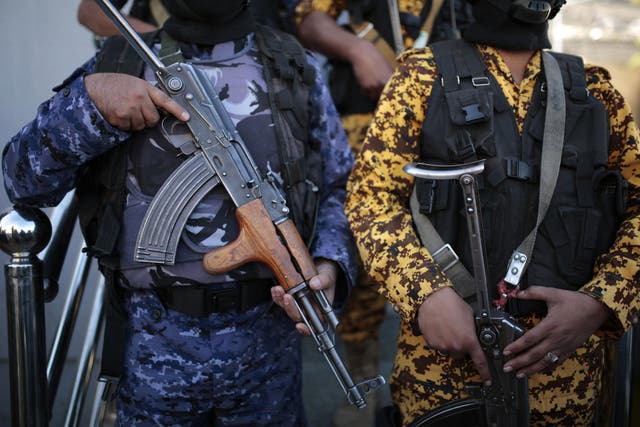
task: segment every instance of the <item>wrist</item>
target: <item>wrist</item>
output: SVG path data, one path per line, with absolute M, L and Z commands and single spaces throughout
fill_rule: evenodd
M 373 45 L 369 41 L 361 39 L 354 35 L 350 35 L 352 36 L 352 40 L 347 46 L 345 53 L 346 59 L 353 65 L 361 61 L 362 57 L 367 55 L 367 53 Z

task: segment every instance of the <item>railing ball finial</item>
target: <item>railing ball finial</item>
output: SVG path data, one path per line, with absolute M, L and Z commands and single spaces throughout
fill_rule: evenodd
M 39 209 L 30 207 L 20 206 L 15 206 L 0 213 L 0 249 L 11 255 L 20 257 L 25 256 L 35 255 L 44 249 L 48 243 L 52 233 L 50 220 L 45 213 Z

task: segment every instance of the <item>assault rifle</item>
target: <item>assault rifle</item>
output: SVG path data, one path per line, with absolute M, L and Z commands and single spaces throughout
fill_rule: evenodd
M 495 307 L 490 300 L 486 269 L 485 249 L 482 234 L 482 223 L 478 192 L 475 176 L 482 173 L 484 169 L 484 160 L 458 165 L 441 165 L 422 163 L 410 163 L 403 168 L 406 173 L 419 178 L 435 180 L 456 179 L 461 187 L 471 249 L 473 268 L 473 279 L 477 301 L 474 311 L 475 326 L 478 338 L 489 364 L 492 381 L 491 386 L 482 386 L 479 399 L 467 399 L 445 405 L 433 411 L 411 426 L 447 426 L 456 425 L 455 420 L 460 420 L 461 415 L 466 416 L 464 426 L 476 425 L 467 417 L 475 415 L 480 419 L 481 425 L 492 427 L 525 427 L 529 425 L 528 385 L 526 377 L 521 379 L 516 378 L 515 373 L 504 373 L 502 367 L 505 361 L 503 351 L 506 346 L 524 334 L 524 330 L 509 313 Z
M 279 284 L 292 296 L 303 320 L 350 402 L 360 408 L 366 407 L 365 396 L 386 382 L 380 375 L 355 384 L 335 348 L 334 332 L 339 320 L 323 292 L 311 290 L 307 282 L 318 273 L 312 259 L 292 220 L 288 216 L 289 210 L 271 174 L 262 176 L 208 78 L 198 69 L 187 63 L 175 63 L 166 67 L 136 33 L 109 0 L 97 0 L 102 9 L 111 19 L 129 43 L 153 71 L 161 88 L 174 100 L 189 112 L 191 118 L 187 123 L 194 140 L 187 143 L 170 141 L 188 157 L 167 179 L 150 204 L 137 238 L 135 259 L 141 262 L 174 264 L 179 238 L 187 219 L 197 204 L 220 182 L 236 206 L 236 214 L 240 227 L 239 236 L 234 242 L 206 254 L 203 261 L 206 270 L 213 274 L 219 274 L 253 261 L 265 263 L 273 272 Z

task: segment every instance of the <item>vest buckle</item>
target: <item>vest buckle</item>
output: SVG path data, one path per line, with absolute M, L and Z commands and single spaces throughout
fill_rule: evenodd
M 505 173 L 508 177 L 523 181 L 530 181 L 533 177 L 533 171 L 531 167 L 525 162 L 521 161 L 517 159 L 505 159 Z
M 459 261 L 459 257 L 448 242 L 432 254 L 432 257 L 436 263 L 440 266 L 443 272 L 445 272 L 455 265 Z
M 482 77 L 472 77 L 471 81 L 472 81 L 473 86 L 476 87 L 489 86 L 490 82 L 489 78 L 485 76 L 480 76 Z
M 484 120 L 486 120 L 486 116 L 480 109 L 480 103 L 473 103 L 473 104 L 462 106 L 463 111 L 465 116 L 465 123 L 472 123 Z

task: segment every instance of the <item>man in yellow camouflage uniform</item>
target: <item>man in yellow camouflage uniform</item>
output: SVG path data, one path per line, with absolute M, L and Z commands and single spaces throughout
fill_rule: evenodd
M 401 316 L 397 353 L 390 383 L 393 400 L 399 408 L 404 426 L 445 403 L 469 397 L 467 385 L 490 381 L 487 361 L 477 339 L 471 309 L 453 289 L 451 281 L 422 245 L 414 229 L 408 204 L 415 180 L 401 169 L 409 162 L 424 160 L 425 148 L 436 150 L 446 144 L 443 139 L 427 140 L 423 134 L 423 122 L 438 111 L 431 111 L 433 88 L 443 84 L 431 48 L 424 48 L 404 54 L 380 99 L 374 119 L 350 177 L 346 210 L 366 270 L 379 286 L 381 292 Z M 611 83 L 609 73 L 601 67 L 585 66 L 588 101 L 600 105 L 608 119 L 594 120 L 608 139 L 608 154 L 603 150 L 603 162 L 609 170 L 618 171 L 628 182 L 627 206 L 610 248 L 605 249 L 586 272 L 587 276 L 575 290 L 557 289 L 555 283 L 534 283 L 516 296 L 516 303 L 544 302 L 543 309 L 516 316 L 528 332 L 506 348 L 505 356 L 513 356 L 503 369 L 528 378 L 531 426 L 591 426 L 600 390 L 606 345 L 637 322 L 640 303 L 639 267 L 640 249 L 640 135 L 628 105 Z M 525 131 L 535 99 L 541 98 L 541 49 L 548 48 L 547 21 L 536 25 L 522 24 L 509 11 L 509 0 L 472 1 L 475 22 L 462 37 L 476 46 L 491 80 L 499 85 L 506 103 L 502 110 L 513 114 L 514 125 L 523 142 L 531 139 Z M 485 234 L 488 255 L 505 235 L 486 236 L 487 215 L 485 210 Z M 553 237 L 539 233 L 536 248 Z M 502 206 L 504 218 L 515 211 L 518 207 Z M 557 263 L 564 262 L 552 249 L 548 251 Z M 554 14 L 564 1 L 551 2 Z M 569 259 L 569 269 L 578 269 L 574 259 Z M 528 230 L 516 232 L 525 236 Z M 539 252 L 534 251 L 533 264 Z
M 295 9 L 299 37 L 304 45 L 329 57 L 333 70 L 329 81 L 333 97 L 354 154 L 359 151 L 382 89 L 391 75 L 395 66 L 395 56 L 387 0 L 352 1 L 344 0 L 302 0 Z M 347 363 L 356 377 L 368 377 L 378 373 L 378 340 L 380 328 L 385 316 L 386 300 L 376 292 L 374 284 L 360 269 L 357 286 L 353 288 L 345 309 L 341 312 L 338 332 L 346 348 Z M 403 49 L 411 49 L 422 24 L 427 18 L 432 2 L 423 0 L 398 0 L 398 7 L 402 33 Z M 430 33 L 430 41 L 454 38 L 458 26 L 464 27 L 470 18 L 470 12 L 464 1 L 454 0 L 454 17 L 452 26 L 450 0 L 445 0 L 434 14 L 436 18 Z M 372 425 L 375 400 L 372 395 L 366 411 L 357 411 L 352 405 L 344 404 L 335 415 L 334 424 L 354 427 Z M 350 25 L 340 26 L 335 20 L 345 10 L 350 12 Z M 383 39 L 392 57 L 385 56 L 378 48 Z M 359 37 L 353 33 L 365 28 Z M 373 28 L 368 27 L 369 22 L 373 24 Z

